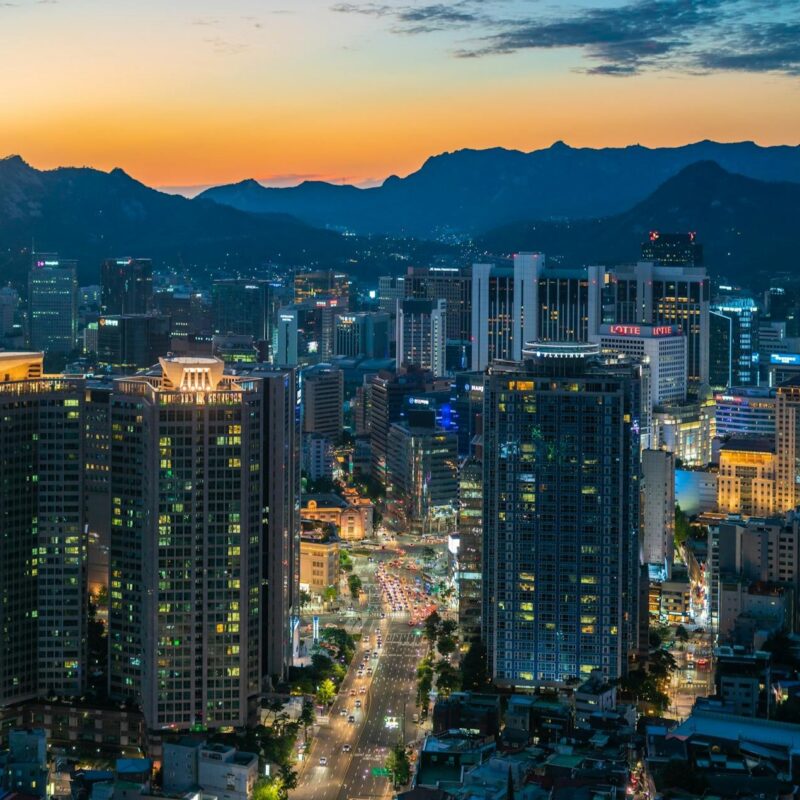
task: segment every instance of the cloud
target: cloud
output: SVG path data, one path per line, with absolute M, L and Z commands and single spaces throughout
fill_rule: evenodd
M 699 52 L 695 57 L 699 67 L 706 70 L 719 71 L 779 72 L 791 75 L 800 75 L 800 22 L 774 22 L 754 25 L 734 33 L 730 38 L 715 50 Z
M 540 50 L 577 50 L 584 58 L 581 71 L 595 75 L 626 77 L 662 68 L 689 73 L 721 71 L 775 72 L 793 76 L 800 73 L 800 0 L 629 0 L 610 6 L 587 0 L 585 6 L 565 11 L 559 5 L 531 13 L 530 8 L 515 4 L 470 0 L 451 3 L 397 4 L 374 2 L 339 2 L 331 8 L 336 12 L 366 15 L 387 20 L 393 33 L 420 34 L 441 30 L 468 31 L 471 36 L 452 51 L 460 58 L 475 58 Z M 499 12 L 510 6 L 517 10 L 515 18 Z
M 390 19 L 393 23 L 392 31 L 396 33 L 411 34 L 424 33 L 482 23 L 483 17 L 474 10 L 473 0 L 460 0 L 460 2 L 446 3 L 433 3 L 417 6 L 407 5 L 395 6 L 371 2 L 363 3 L 341 2 L 330 7 L 334 12 L 356 14 Z
M 245 43 L 232 41 L 219 36 L 205 38 L 204 42 L 212 46 L 215 52 L 221 55 L 237 55 L 247 50 L 249 46 Z

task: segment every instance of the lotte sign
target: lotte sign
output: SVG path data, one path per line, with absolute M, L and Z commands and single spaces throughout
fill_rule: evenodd
M 627 336 L 662 336 L 674 334 L 674 327 L 670 325 L 664 326 L 648 326 L 617 324 L 613 324 L 608 327 L 611 334 Z

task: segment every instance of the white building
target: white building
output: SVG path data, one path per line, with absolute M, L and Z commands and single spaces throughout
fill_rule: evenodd
M 675 497 L 675 456 L 671 453 L 659 450 L 643 450 L 642 455 L 642 542 L 643 556 L 645 563 L 659 566 L 665 569 L 666 575 L 670 576 L 674 557 Z

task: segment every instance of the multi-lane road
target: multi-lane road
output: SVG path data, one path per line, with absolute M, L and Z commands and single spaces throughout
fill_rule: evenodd
M 407 744 L 416 740 L 421 733 L 414 719 L 416 712 L 416 668 L 425 651 L 425 644 L 415 628 L 409 626 L 407 613 L 393 613 L 385 595 L 382 599 L 375 577 L 379 563 L 396 557 L 391 550 L 375 550 L 370 563 L 365 559 L 356 559 L 355 568 L 361 574 L 372 608 L 384 607 L 386 619 L 366 618 L 355 656 L 333 705 L 327 723 L 322 721 L 300 768 L 298 786 L 291 793 L 291 800 L 353 800 L 390 797 L 391 779 L 373 772 L 383 768 L 390 750 L 401 740 Z M 373 675 L 365 671 L 361 678 L 356 673 L 366 652 Z M 355 708 L 357 699 L 361 701 L 361 709 Z M 382 647 L 376 646 L 379 633 Z
M 363 640 L 369 640 L 371 654 L 376 650 L 376 631 L 381 630 L 382 643 L 377 660 L 370 658 L 374 675 L 359 678 L 356 671 L 365 648 L 360 646 L 331 711 L 328 723 L 320 725 L 300 773 L 298 787 L 290 793 L 292 800 L 355 800 L 359 798 L 381 798 L 390 794 L 390 780 L 372 771 L 383 767 L 389 750 L 402 738 L 406 744 L 417 738 L 417 726 L 412 719 L 415 714 L 416 667 L 421 657 L 423 644 L 406 623 L 388 619 L 380 621 L 371 621 L 365 626 Z M 355 700 L 362 700 L 362 709 L 355 709 Z M 366 688 L 366 694 L 359 693 L 362 687 Z

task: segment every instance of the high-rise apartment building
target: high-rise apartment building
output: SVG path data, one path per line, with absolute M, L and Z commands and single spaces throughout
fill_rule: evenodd
M 398 303 L 396 340 L 397 344 L 396 362 L 400 366 L 415 367 L 430 371 L 436 376 L 443 376 L 446 372 L 446 344 L 447 306 L 445 300 L 405 299 Z
M 205 358 L 161 358 L 161 372 L 116 380 L 111 403 L 111 472 L 112 526 L 110 556 L 110 688 L 113 697 L 137 699 L 151 728 L 242 725 L 252 718 L 264 676 L 284 673 L 291 653 L 293 608 L 297 595 L 297 454 L 293 372 L 225 376 L 222 361 Z
M 502 686 L 560 684 L 571 678 L 587 677 L 597 669 L 609 680 L 626 673 L 628 653 L 638 646 L 640 451 L 638 428 L 640 380 L 638 367 L 603 364 L 596 344 L 553 343 L 529 345 L 523 362 L 493 364 L 486 379 L 484 415 L 484 537 L 483 636 L 488 651 L 490 674 Z
M 0 705 L 54 692 L 58 696 L 79 696 L 84 692 L 86 676 L 86 551 L 83 498 L 83 438 L 85 391 L 84 380 L 42 374 L 42 353 L 1 353 L 0 360 L 0 530 L 0 624 L 4 643 L 0 650 Z
M 146 314 L 152 309 L 153 299 L 153 274 L 152 263 L 150 259 L 124 257 L 105 260 L 101 267 L 101 309 L 104 314 L 111 315 L 134 314 Z
M 481 631 L 482 591 L 483 517 L 483 468 L 479 447 L 476 453 L 465 461 L 459 472 L 458 545 L 456 572 L 456 578 L 458 589 L 458 614 L 459 628 L 466 643 L 480 641 Z
M 56 255 L 35 254 L 28 277 L 28 305 L 29 345 L 33 350 L 48 353 L 70 353 L 77 345 L 77 301 L 78 291 L 76 262 L 60 258 Z
M 681 266 L 701 266 L 703 262 L 703 249 L 694 232 L 686 233 L 664 233 L 657 231 L 651 231 L 648 237 L 641 245 L 641 254 L 642 260 L 664 265 Z

